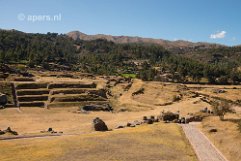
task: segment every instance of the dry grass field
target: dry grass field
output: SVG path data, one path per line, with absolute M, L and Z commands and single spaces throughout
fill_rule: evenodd
M 205 107 L 209 107 L 210 105 L 204 102 L 200 102 L 199 97 L 194 99 L 189 99 L 172 104 L 171 105 L 155 107 L 155 109 L 151 110 L 138 111 L 128 112 L 113 112 L 115 113 L 107 112 L 91 112 L 87 114 L 79 113 L 74 113 L 79 107 L 54 108 L 49 109 L 41 108 L 31 108 L 29 107 L 17 109 L 18 108 L 11 108 L 5 109 L 0 111 L 0 129 L 5 129 L 9 126 L 21 134 L 37 133 L 43 130 L 47 130 L 50 126 L 55 130 L 64 132 L 64 134 L 74 134 L 85 133 L 93 131 L 92 126 L 92 121 L 95 117 L 99 117 L 104 120 L 107 124 L 110 129 L 114 128 L 118 125 L 124 125 L 128 122 L 136 120 L 141 120 L 143 116 L 149 116 L 153 115 L 156 116 L 160 114 L 162 110 L 175 112 L 180 111 L 180 116 L 185 116 L 189 113 L 194 113 L 199 111 Z
M 3 161 L 49 161 L 56 160 L 60 161 L 64 160 L 75 161 L 114 161 L 139 161 L 154 160 L 189 161 L 195 161 L 197 160 L 195 155 L 178 125 L 158 123 L 159 124 L 148 125 L 144 125 L 134 128 L 129 128 L 111 131 L 102 133 L 100 132 L 75 136 L 66 136 L 46 138 L 40 138 L 19 140 L 3 141 L 0 142 L 1 151 L 0 152 L 0 160 Z
M 236 120 L 240 120 L 240 115 L 239 117 L 233 114 L 230 114 L 226 116 L 227 121 L 222 121 L 217 117 L 211 117 L 207 118 L 203 121 L 202 126 L 201 128 L 204 132 L 218 149 L 231 161 L 240 161 L 241 159 L 241 133 L 238 129 L 237 125 Z M 215 133 L 211 133 L 208 131 L 212 128 L 216 128 L 218 131 Z
M 132 122 L 136 120 L 142 120 L 143 116 L 157 116 L 163 111 L 180 112 L 180 117 L 184 117 L 191 113 L 198 112 L 206 107 L 210 109 L 212 108 L 210 104 L 202 100 L 202 96 L 196 96 L 191 92 L 202 92 L 209 95 L 222 97 L 234 101 L 240 99 L 240 87 L 228 86 L 186 85 L 189 89 L 180 84 L 156 82 L 145 82 L 135 79 L 131 87 L 127 90 L 124 88 L 129 84 L 126 82 L 120 83 L 109 89 L 114 97 L 108 97 L 115 112 L 100 112 L 78 113 L 79 106 L 51 107 L 49 109 L 45 108 L 32 107 L 16 108 L 8 108 L 0 110 L 0 130 L 10 127 L 21 135 L 27 135 L 25 136 L 40 134 L 40 131 L 46 130 L 51 127 L 56 131 L 64 132 L 62 136 L 1 141 L 0 142 L 0 147 L 5 147 L 0 149 L 0 160 L 7 161 L 17 160 L 22 161 L 29 160 L 37 161 L 60 160 L 79 160 L 88 161 L 101 160 L 106 161 L 110 160 L 115 161 L 136 160 L 140 161 L 159 160 L 182 161 L 197 160 L 180 127 L 175 124 L 167 124 L 161 123 L 150 125 L 143 125 L 133 128 L 128 128 L 110 131 L 102 133 L 93 131 L 92 121 L 95 117 L 99 117 L 105 121 L 110 130 L 119 125 L 126 125 L 127 122 Z M 214 116 L 206 118 L 203 122 L 201 128 L 205 133 L 230 161 L 239 161 L 241 152 L 241 135 L 237 128 L 237 124 L 234 121 L 241 118 L 240 114 L 226 115 L 226 121 L 221 121 Z M 47 75 L 38 75 L 35 82 L 52 82 L 56 83 L 81 82 L 88 83 L 95 82 L 97 85 L 97 89 L 105 88 L 107 80 L 98 76 L 94 79 L 86 78 L 58 78 Z M 215 94 L 212 89 L 224 89 L 226 93 Z M 209 133 L 208 130 L 213 127 L 218 129 L 218 133 Z M 144 87 L 144 92 L 136 95 L 131 94 Z M 240 107 L 235 107 L 237 111 L 241 112 Z

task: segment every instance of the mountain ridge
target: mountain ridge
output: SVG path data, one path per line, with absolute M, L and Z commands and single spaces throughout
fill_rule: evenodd
M 81 40 L 89 41 L 99 39 L 106 39 L 107 41 L 111 41 L 118 44 L 136 43 L 143 44 L 155 44 L 163 46 L 163 47 L 168 49 L 179 48 L 202 48 L 206 48 L 229 47 L 237 47 L 241 46 L 241 45 L 229 46 L 223 44 L 204 42 L 194 42 L 183 40 L 178 40 L 174 41 L 162 39 L 149 38 L 137 36 L 114 36 L 110 35 L 102 34 L 89 35 L 82 32 L 75 30 L 77 31 L 71 31 L 64 34 L 66 35 L 74 40 L 77 40 L 78 38 Z M 7 31 L 14 31 L 23 33 L 27 33 L 25 32 L 14 29 L 4 29 L 0 28 L 0 30 Z
M 115 43 L 121 44 L 130 43 L 140 43 L 155 44 L 160 45 L 166 48 L 190 48 L 199 47 L 201 46 L 205 48 L 225 46 L 227 45 L 218 44 L 214 43 L 202 42 L 193 42 L 182 40 L 173 41 L 161 39 L 147 38 L 145 38 L 137 36 L 116 36 L 101 34 L 90 35 L 83 33 L 79 31 L 72 31 L 65 34 L 75 40 L 77 40 L 78 39 L 87 41 L 99 39 L 106 39 L 107 41 L 111 41 Z

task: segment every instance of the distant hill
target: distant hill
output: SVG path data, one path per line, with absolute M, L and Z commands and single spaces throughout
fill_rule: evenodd
M 77 31 L 73 31 L 66 34 L 74 40 L 76 40 L 78 39 L 87 41 L 99 39 L 106 39 L 107 41 L 111 41 L 115 43 L 121 44 L 130 43 L 140 43 L 153 44 L 157 44 L 163 46 L 163 47 L 168 49 L 173 48 L 210 48 L 223 46 L 225 45 L 216 44 L 201 42 L 194 43 L 192 42 L 182 40 L 172 41 L 162 39 L 144 38 L 140 37 L 120 36 L 116 36 L 100 34 L 94 35 L 88 35 L 84 33 Z

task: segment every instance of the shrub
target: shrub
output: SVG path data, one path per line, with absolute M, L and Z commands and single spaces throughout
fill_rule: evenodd
M 220 120 L 224 120 L 224 117 L 226 113 L 231 112 L 229 113 L 234 113 L 234 111 L 229 103 L 223 101 L 221 102 L 214 102 L 213 105 L 214 114 L 215 114 L 220 117 Z

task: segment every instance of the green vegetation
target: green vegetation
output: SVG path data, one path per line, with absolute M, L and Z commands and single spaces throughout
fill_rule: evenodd
M 137 75 L 135 74 L 121 74 L 122 77 L 129 78 L 136 78 Z
M 40 66 L 48 70 L 53 70 L 52 64 L 62 65 L 69 67 L 67 69 L 86 72 L 95 74 L 114 75 L 120 75 L 133 78 L 137 77 L 147 81 L 156 80 L 163 80 L 163 75 L 168 74 L 169 76 L 168 80 L 171 81 L 189 83 L 199 83 L 205 80 L 212 84 L 239 84 L 241 81 L 241 47 L 229 47 L 214 45 L 209 47 L 201 46 L 182 48 L 175 47 L 177 48 L 166 49 L 159 45 L 135 43 L 123 44 L 117 44 L 101 39 L 89 41 L 84 41 L 79 39 L 73 40 L 65 35 L 59 35 L 55 33 L 39 34 L 28 34 L 13 30 L 9 31 L 4 30 L 0 30 L 0 62 L 8 64 L 16 63 L 26 65 L 29 67 L 35 67 Z
M 41 34 L 27 34 L 20 32 L 12 30 L 10 31 L 0 30 L 0 61 L 6 63 L 22 63 L 26 62 L 31 68 L 35 65 L 39 65 L 46 66 L 46 62 L 55 62 L 63 64 L 75 63 L 75 48 L 71 39 L 64 35 L 59 35 L 55 33 Z

